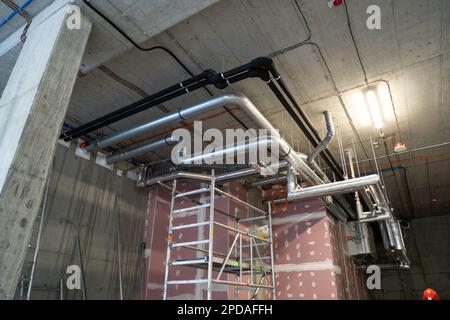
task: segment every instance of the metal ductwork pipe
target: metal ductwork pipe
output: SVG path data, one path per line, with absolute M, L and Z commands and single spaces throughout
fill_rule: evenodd
M 248 144 L 239 145 L 220 150 L 215 151 L 211 153 L 195 155 L 193 157 L 185 159 L 181 159 L 181 164 L 190 164 L 198 162 L 203 162 L 221 157 L 244 153 L 252 148 L 267 148 L 274 144 L 278 144 L 279 148 L 280 158 L 284 158 L 289 163 L 309 181 L 315 184 L 320 184 L 324 182 L 308 167 L 304 161 L 304 157 L 302 154 L 292 150 L 291 146 L 282 138 L 278 135 L 274 135 L 276 136 L 264 137 L 250 141 Z
M 393 218 L 392 217 L 390 214 L 390 213 L 387 212 L 376 216 L 367 218 L 363 218 L 358 221 L 361 223 L 368 223 L 372 222 L 383 221 L 389 219 Z
M 242 94 L 226 94 L 187 108 L 181 108 L 176 112 L 165 116 L 159 119 L 151 121 L 129 130 L 124 131 L 96 142 L 94 144 L 104 147 L 117 142 L 123 139 L 129 139 L 162 127 L 166 127 L 169 124 L 175 121 L 185 120 L 208 110 L 226 105 L 238 105 L 245 114 L 254 121 L 258 128 L 267 129 L 269 135 L 271 140 L 276 139 L 279 145 L 280 155 L 283 155 L 285 160 L 291 164 L 295 171 L 302 175 L 305 180 L 310 182 L 314 185 L 319 185 L 325 183 L 306 163 L 303 155 L 293 150 L 291 146 L 281 137 L 279 133 L 251 101 L 249 98 Z M 137 155 L 138 151 L 147 151 L 155 144 L 151 143 L 148 148 L 144 145 L 131 150 L 127 150 L 111 156 L 110 161 L 118 159 L 124 159 L 132 154 Z M 342 216 L 342 211 L 338 213 Z M 232 148 L 240 148 L 239 146 Z M 186 161 L 183 163 L 190 163 Z M 339 206 L 334 207 L 339 208 Z
M 295 152 L 289 144 L 281 137 L 279 133 L 251 101 L 249 98 L 242 94 L 226 94 L 187 108 L 181 108 L 176 112 L 125 131 L 116 134 L 94 143 L 95 145 L 105 147 L 124 139 L 129 139 L 167 125 L 176 121 L 185 120 L 208 110 L 226 105 L 237 105 L 254 121 L 259 128 L 267 129 L 271 139 L 276 139 L 279 145 L 280 153 L 285 155 L 285 159 L 300 173 L 309 181 L 315 184 L 322 184 L 323 182 L 305 162 L 303 158 L 302 154 Z M 155 142 L 150 144 L 138 147 L 115 154 L 109 157 L 109 163 L 119 160 L 129 158 L 130 154 L 134 156 L 138 155 L 140 151 L 146 152 L 153 150 Z M 161 141 L 156 143 L 163 143 Z
M 105 148 L 126 139 L 131 139 L 141 135 L 143 135 L 158 129 L 166 127 L 171 124 L 185 120 L 193 119 L 194 117 L 211 110 L 228 105 L 237 105 L 262 128 L 267 128 L 271 127 L 275 130 L 271 125 L 247 97 L 242 94 L 225 94 L 188 107 L 181 107 L 176 111 L 165 116 L 142 124 L 134 128 L 122 131 L 91 143 L 86 149 L 91 150 L 98 148 Z M 257 113 L 253 114 L 256 109 Z
M 246 186 L 246 189 L 252 189 L 261 186 L 263 186 L 271 184 L 276 184 L 285 183 L 286 181 L 286 176 L 280 176 L 282 177 L 278 177 L 260 180 L 250 183 L 249 182 Z
M 387 250 L 391 249 L 390 248 L 390 240 L 389 235 L 387 229 L 386 223 L 384 220 L 378 222 L 382 238 L 384 248 Z
M 392 219 L 387 221 L 387 225 L 390 229 L 392 233 L 393 238 L 394 246 L 396 250 L 402 250 L 404 249 L 403 242 L 403 238 L 400 227 L 397 221 Z
M 308 162 L 313 161 L 317 158 L 322 151 L 325 150 L 332 141 L 335 135 L 335 128 L 331 113 L 328 111 L 324 111 L 325 120 L 327 129 L 327 133 L 325 137 L 319 144 L 311 153 L 308 157 Z
M 144 154 L 151 151 L 156 150 L 162 147 L 172 146 L 178 141 L 174 139 L 170 136 L 163 139 L 147 144 L 142 145 L 132 148 L 126 150 L 122 152 L 116 153 L 106 157 L 106 161 L 109 165 L 117 162 L 123 160 L 129 159 L 136 156 Z
M 232 146 L 224 149 L 220 149 L 209 153 L 204 153 L 194 154 L 192 157 L 179 159 L 180 163 L 184 165 L 208 163 L 208 160 L 212 162 L 217 159 L 223 159 L 223 157 L 232 157 L 244 154 L 248 151 L 252 149 L 258 150 L 258 148 L 269 148 L 273 143 L 277 143 L 277 139 L 273 139 L 270 137 L 260 137 L 259 139 L 257 138 L 250 140 L 249 143 Z M 257 163 L 249 163 L 252 165 Z
M 87 150 L 92 150 L 98 148 L 105 148 L 126 139 L 131 139 L 150 132 L 156 129 L 165 127 L 168 125 L 190 119 L 205 112 L 215 108 L 221 107 L 226 104 L 226 98 L 219 97 L 188 107 L 182 107 L 178 109 L 178 111 L 171 113 L 161 118 L 147 122 L 131 129 L 125 130 L 95 141 L 90 144 L 87 148 Z
M 323 150 L 327 149 L 328 146 L 332 141 L 335 135 L 335 128 L 333 120 L 330 112 L 326 111 L 324 113 L 327 130 L 327 133 L 325 137 L 317 146 L 311 153 L 308 157 L 307 160 L 308 165 L 321 177 L 324 182 L 331 182 L 326 175 L 322 170 L 317 164 L 315 160 Z
M 390 248 L 395 246 L 395 242 L 393 233 L 391 228 L 390 225 L 387 220 L 385 221 L 384 222 L 385 228 L 387 232 L 388 237 L 390 246 Z
M 298 189 L 294 191 L 288 193 L 288 200 L 292 200 L 307 199 L 327 196 L 354 192 L 363 188 L 368 185 L 374 185 L 379 183 L 380 179 L 378 175 L 372 175 L 349 180 L 341 181 L 320 185 L 313 186 L 306 188 L 302 189 Z
M 287 194 L 291 193 L 291 191 L 296 190 L 297 186 L 298 188 L 297 176 L 295 170 L 292 166 L 288 166 L 287 175 Z
M 146 186 L 150 186 L 155 184 L 161 182 L 171 181 L 175 179 L 193 179 L 196 177 L 192 176 L 197 174 L 196 179 L 201 180 L 205 180 L 201 177 L 209 177 L 206 175 L 204 175 L 187 172 L 175 172 L 177 173 L 172 173 L 162 176 L 151 178 L 147 180 L 142 182 L 139 186 L 145 187 Z M 217 175 L 215 179 L 217 183 L 218 182 L 224 182 L 251 176 L 258 175 L 260 174 L 256 169 L 252 168 L 245 169 Z M 287 161 L 280 161 L 279 166 L 280 169 L 283 169 L 287 167 Z
M 171 181 L 177 179 L 189 179 L 196 180 L 207 181 L 211 180 L 211 176 L 207 175 L 188 172 L 175 172 L 177 173 L 173 173 L 166 175 L 162 176 L 153 178 L 150 179 L 145 182 L 145 186 L 150 186 L 158 183 L 163 182 Z
M 359 196 L 359 192 L 357 190 L 354 195 L 357 215 L 357 219 L 361 221 L 364 217 L 363 207 Z M 346 150 L 345 152 L 348 158 L 350 169 L 350 178 L 354 179 L 355 178 L 356 178 L 354 166 L 353 161 L 353 157 L 352 153 L 354 153 L 350 150 Z M 378 221 L 376 220 L 364 220 L 367 222 Z M 375 218 L 370 218 L 373 219 L 377 219 Z
M 249 169 L 240 170 L 223 174 L 221 175 L 216 176 L 216 181 L 222 182 L 223 181 L 228 181 L 237 179 L 241 179 L 245 177 L 257 175 L 261 175 L 257 169 L 253 168 L 247 168 Z M 286 168 L 288 164 L 287 161 L 283 160 L 284 161 L 280 161 L 278 165 L 278 169 L 282 169 Z M 269 166 L 270 170 L 271 166 Z
M 379 224 L 385 249 L 389 250 L 393 248 L 404 253 L 406 260 L 408 260 L 404 251 L 405 247 L 403 237 L 400 226 L 398 221 L 391 217 L 389 219 L 379 222 Z
M 180 159 L 182 164 L 192 164 L 197 162 L 202 163 L 225 156 L 232 156 L 244 153 L 253 148 L 268 148 L 274 144 L 278 144 L 279 148 L 280 158 L 283 158 L 300 172 L 309 181 L 316 184 L 319 183 L 323 183 L 317 175 L 308 167 L 304 161 L 305 156 L 302 154 L 292 150 L 291 146 L 282 138 L 278 135 L 267 137 L 261 137 L 258 139 L 251 140 L 248 144 L 238 145 L 224 149 L 205 154 L 200 154 L 184 159 Z M 275 165 L 270 165 L 276 169 L 278 169 Z

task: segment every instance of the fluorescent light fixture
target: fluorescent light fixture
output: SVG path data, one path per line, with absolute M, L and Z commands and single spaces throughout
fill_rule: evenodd
M 355 89 L 345 94 L 344 94 L 343 98 L 346 104 L 349 108 L 349 112 L 352 116 L 352 120 L 359 126 L 364 127 L 369 127 L 373 126 L 373 122 L 369 113 L 365 96 L 363 90 L 359 89 Z
M 388 85 L 384 83 L 379 83 L 377 87 L 376 93 L 377 93 L 384 122 L 394 121 L 393 105 L 392 102 L 389 90 Z
M 365 92 L 366 100 L 368 108 L 372 118 L 373 124 L 377 129 L 381 129 L 383 126 L 383 120 L 380 107 L 379 99 L 377 93 L 376 88 L 368 88 Z

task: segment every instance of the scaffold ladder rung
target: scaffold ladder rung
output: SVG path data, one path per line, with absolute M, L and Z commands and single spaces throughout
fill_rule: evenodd
M 206 263 L 208 262 L 207 257 L 203 257 L 205 258 L 196 259 L 184 260 L 174 260 L 169 263 L 173 266 L 175 266 L 192 265 Z
M 174 248 L 178 247 L 193 246 L 202 244 L 206 244 L 209 243 L 209 240 L 199 240 L 197 241 L 186 242 L 180 243 L 172 243 L 171 242 L 170 247 Z
M 203 222 L 190 224 L 174 226 L 170 229 L 173 230 L 180 230 L 184 229 L 191 228 L 199 227 L 209 225 L 209 221 L 205 222 Z
M 207 299 L 212 300 L 214 286 L 221 285 L 233 286 L 235 290 L 235 299 L 239 298 L 239 290 L 251 290 L 254 299 L 260 290 L 271 290 L 271 298 L 276 299 L 273 253 L 272 218 L 271 206 L 269 202 L 267 211 L 262 210 L 229 193 L 217 188 L 214 170 L 211 170 L 211 182 L 199 181 L 199 189 L 177 191 L 177 180 L 173 180 L 169 217 L 169 230 L 165 270 L 163 299 L 167 300 L 169 296 L 169 285 L 200 284 L 206 285 Z M 245 218 L 240 218 L 237 211 L 234 215 L 215 209 L 215 195 L 222 195 L 248 209 Z M 185 267 L 204 270 L 204 279 L 180 280 L 169 280 L 170 270 Z M 175 249 L 179 252 L 180 248 L 195 250 L 195 255 L 185 256 L 178 254 L 176 259 L 171 257 Z M 174 238 L 181 239 L 182 230 L 191 229 L 197 236 L 191 235 L 191 239 L 182 239 L 186 242 L 174 242 Z M 175 209 L 179 200 L 189 196 L 194 196 L 186 200 L 195 203 L 188 207 Z M 263 235 L 254 222 L 262 221 L 267 229 Z M 227 220 L 215 219 L 215 211 L 225 215 Z M 198 211 L 195 215 L 176 215 L 182 213 Z M 184 219 L 185 224 L 173 222 Z M 225 240 L 233 234 L 234 240 Z M 234 220 L 234 227 L 230 223 L 230 218 Z M 214 251 L 216 243 L 220 243 L 219 247 Z M 230 275 L 235 277 L 234 281 L 230 280 Z M 249 213 L 257 213 L 253 216 Z
M 206 283 L 209 281 L 206 279 L 196 279 L 192 280 L 178 280 L 166 281 L 167 284 L 170 285 L 190 284 L 197 284 Z
M 210 191 L 210 188 L 208 186 L 207 188 L 203 188 L 190 191 L 186 192 L 179 193 L 175 195 L 175 198 L 186 197 L 194 195 L 196 195 L 208 192 Z
M 175 210 L 171 213 L 176 214 L 186 212 L 198 210 L 203 208 L 207 208 L 211 206 L 210 205 L 209 203 L 205 204 L 204 204 L 196 206 L 190 207 Z

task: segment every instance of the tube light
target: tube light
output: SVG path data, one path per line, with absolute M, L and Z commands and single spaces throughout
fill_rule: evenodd
M 380 108 L 379 100 L 376 91 L 373 89 L 369 88 L 365 93 L 366 97 L 367 105 L 371 115 L 374 126 L 378 129 L 381 129 L 383 126 L 383 120 Z

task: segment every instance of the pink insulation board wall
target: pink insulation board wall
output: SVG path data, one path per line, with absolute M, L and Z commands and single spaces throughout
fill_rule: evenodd
M 273 215 L 273 227 L 277 299 L 286 299 L 330 300 L 339 299 L 366 299 L 365 281 L 362 273 L 355 268 L 352 257 L 347 254 L 347 240 L 345 228 L 345 224 L 339 221 L 329 214 L 320 199 L 290 202 L 274 208 Z M 271 199 L 277 197 L 277 190 L 266 190 L 263 197 Z
M 317 200 L 299 201 L 275 207 L 273 213 L 273 224 L 276 288 L 277 299 L 293 299 L 297 300 L 310 299 L 367 299 L 364 275 L 354 267 L 353 259 L 347 253 L 345 225 L 331 216 L 321 201 Z M 162 299 L 166 256 L 170 191 L 160 186 L 150 189 L 144 239 L 146 245 L 145 264 L 142 287 L 142 299 Z M 169 299 L 206 299 L 206 285 L 171 285 L 169 289 Z M 240 217 L 247 217 L 248 209 L 227 198 L 216 196 L 215 203 L 216 210 Z M 188 267 L 172 267 L 169 278 L 173 280 L 206 279 L 206 271 Z M 232 233 L 216 227 L 214 239 L 214 251 L 226 254 L 233 239 Z M 206 226 L 196 230 L 184 230 L 173 235 L 173 242 L 184 242 L 207 238 L 208 232 Z M 203 221 L 209 218 L 208 208 L 182 216 L 174 224 L 185 224 Z M 234 287 L 214 285 L 213 299 L 234 299 Z M 238 181 L 224 185 L 224 190 L 245 201 L 247 197 L 246 191 Z M 174 249 L 172 253 L 172 259 L 186 259 L 205 256 L 205 254 L 185 249 Z M 234 220 L 217 212 L 215 221 L 234 226 Z M 186 191 L 199 188 L 199 184 L 179 183 L 178 191 Z M 270 189 L 263 192 L 263 198 L 270 199 L 278 196 L 276 191 Z M 186 200 L 176 202 L 176 208 L 190 207 L 196 204 Z M 250 299 L 250 291 L 240 291 L 239 299 Z M 271 299 L 271 292 L 265 291 L 258 297 Z M 209 203 L 209 194 L 195 200 Z M 225 280 L 235 280 L 233 275 L 221 277 Z

